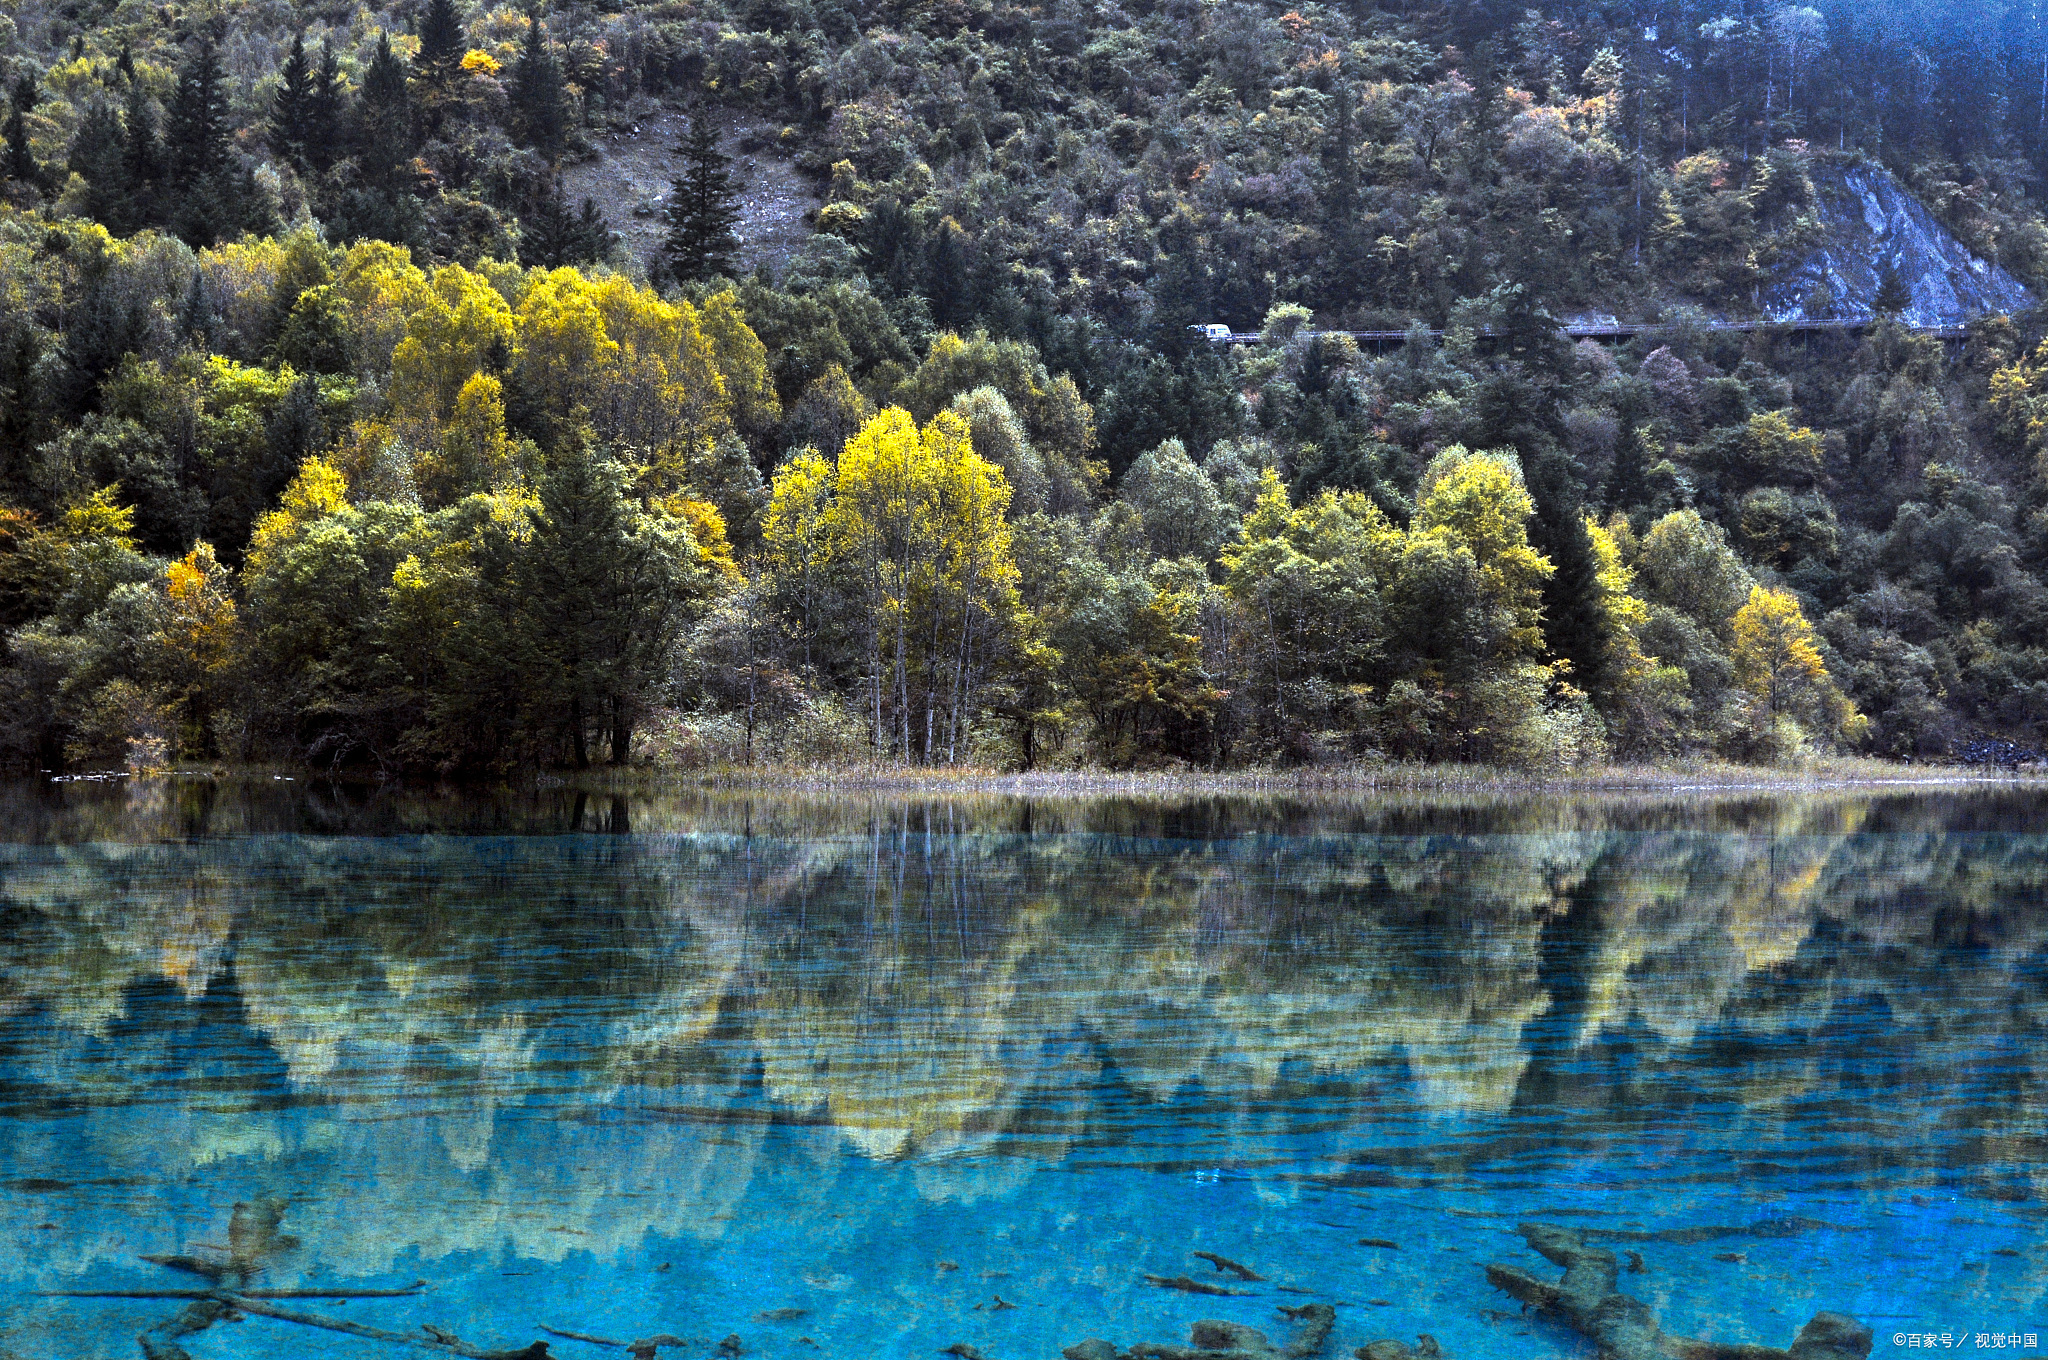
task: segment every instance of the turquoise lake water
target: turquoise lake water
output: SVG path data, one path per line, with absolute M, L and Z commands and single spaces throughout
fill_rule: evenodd
M 727 1335 L 760 1357 L 921 1357 L 962 1342 L 994 1360 L 1050 1359 L 1084 1337 L 1185 1344 L 1192 1320 L 1215 1316 L 1290 1335 L 1275 1306 L 1337 1302 L 1331 1357 L 1379 1338 L 1435 1337 L 1450 1360 L 1591 1356 L 1591 1346 L 1487 1287 L 1489 1261 L 1557 1277 L 1512 1231 L 1522 1221 L 1595 1229 L 1644 1265 L 1621 1279 L 1671 1333 L 1782 1346 L 1821 1308 L 1868 1322 L 1886 1356 L 1913 1338 L 2048 1335 L 2048 841 L 2039 794 L 1305 803 L 827 799 L 412 798 L 283 782 L 12 789 L 1 801 L 0 1057 L 0 1357 L 129 1357 L 178 1302 L 34 1298 L 33 1290 L 204 1288 L 142 1254 L 225 1258 L 234 1204 L 279 1203 L 293 1245 L 262 1256 L 264 1288 L 428 1288 L 416 1297 L 285 1305 L 421 1338 L 428 1323 L 493 1348 L 547 1339 L 556 1357 L 625 1354 L 541 1331 L 685 1340 L 662 1356 L 712 1356 Z M 183 1339 L 203 1357 L 405 1355 L 392 1345 L 251 1316 Z M 1147 1283 L 1145 1274 L 1238 1287 L 1241 1297 L 1195 1296 Z M 1240 1283 L 1191 1253 L 1224 1255 L 1266 1278 Z

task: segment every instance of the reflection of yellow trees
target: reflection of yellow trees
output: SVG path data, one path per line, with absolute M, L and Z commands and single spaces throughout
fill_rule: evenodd
M 1905 1024 L 1929 1023 L 1959 995 L 2026 996 L 2026 959 L 2048 942 L 2048 926 L 2017 910 L 2048 880 L 2048 844 L 1917 831 L 1861 836 L 1861 804 L 1788 802 L 1745 834 L 1547 829 L 1523 835 L 1306 837 L 1267 841 L 1113 843 L 1090 837 L 876 835 L 812 840 L 697 834 L 604 842 L 242 840 L 202 847 L 97 845 L 13 850 L 5 879 L 16 945 L 0 964 L 0 1008 L 46 1007 L 54 1038 L 104 1034 L 134 983 L 163 976 L 195 995 L 232 965 L 241 1004 L 303 1092 L 380 1099 L 397 1077 L 436 1107 L 409 1165 L 377 1168 L 391 1194 L 447 1165 L 507 1184 L 489 1226 L 546 1255 L 592 1244 L 554 1227 L 596 1231 L 572 1204 L 541 1225 L 513 1218 L 514 1183 L 542 1174 L 493 1156 L 500 1121 L 546 1083 L 567 1080 L 596 1127 L 631 1120 L 630 1154 L 569 1194 L 589 1201 L 649 1182 L 675 1188 L 689 1231 L 711 1232 L 746 1189 L 772 1113 L 824 1121 L 866 1156 L 936 1158 L 1020 1136 L 1053 1155 L 1088 1117 L 1069 1097 L 1099 1082 L 1106 1064 L 1136 1100 L 1163 1100 L 1194 1083 L 1247 1108 L 1306 1074 L 1363 1077 L 1396 1063 L 1412 1077 L 1412 1098 L 1445 1116 L 1501 1111 L 1515 1101 L 1533 1057 L 1524 1029 L 1554 1004 L 1539 968 L 1546 929 L 1566 918 L 1576 934 L 1576 1043 L 1628 1028 L 1674 1060 L 1713 1026 L 1766 1035 L 1816 1026 L 1838 999 L 1878 993 Z M 1790 1061 L 1731 1077 L 1748 1119 L 1765 1132 L 1785 1101 L 1839 1079 Z M 1916 969 L 1960 913 L 2000 945 L 1967 975 L 1931 979 Z M 2017 1155 L 2044 1102 L 2031 1074 L 2010 1110 L 1986 1113 L 1982 1145 Z M 193 1126 L 191 1156 L 262 1155 L 246 1129 Z M 1795 988 L 1768 985 L 1805 950 L 1822 980 Z M 1928 1051 L 1927 1083 L 1946 1083 L 1942 1052 Z M 488 1240 L 451 1221 L 449 1242 Z M 748 1103 L 753 1070 L 769 1104 Z

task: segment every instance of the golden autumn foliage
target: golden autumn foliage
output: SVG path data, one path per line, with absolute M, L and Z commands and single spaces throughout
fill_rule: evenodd
M 1732 620 L 1733 645 L 1731 656 L 1738 683 L 1747 690 L 1768 720 L 1784 715 L 1800 717 L 1823 731 L 1855 737 L 1866 722 L 1832 682 L 1796 595 L 1758 585 Z
M 777 475 L 763 529 L 772 561 L 809 591 L 824 578 L 847 596 L 859 615 L 868 692 L 878 737 L 909 758 L 956 752 L 982 687 L 1015 639 L 1022 620 L 1009 527 L 1004 515 L 1011 494 L 1000 470 L 974 452 L 964 420 L 943 411 L 920 429 L 908 411 L 893 406 L 877 414 L 847 444 L 834 468 L 813 452 L 791 459 Z M 881 730 L 884 704 L 895 710 L 895 733 Z

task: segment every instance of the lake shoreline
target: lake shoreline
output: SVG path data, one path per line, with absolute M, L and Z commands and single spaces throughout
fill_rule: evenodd
M 441 778 L 349 769 L 323 771 L 297 765 L 193 765 L 160 771 L 96 770 L 45 772 L 40 782 L 72 783 L 170 778 L 257 779 L 483 790 L 523 786 L 611 792 L 703 790 L 815 792 L 846 791 L 960 793 L 1029 796 L 1226 796 L 1236 794 L 1419 792 L 1839 792 L 2048 786 L 2048 766 L 2010 768 L 1907 764 L 1863 758 L 1833 758 L 1796 766 L 1752 766 L 1719 761 L 1687 765 L 1619 764 L 1561 772 L 1494 766 L 1427 763 L 1352 764 L 1282 769 L 1116 771 L 1099 768 L 1023 771 L 957 766 L 718 766 L 691 768 L 646 763 L 532 770 L 497 777 Z
M 2048 786 L 2048 770 L 1916 765 L 1854 758 L 1818 761 L 1799 767 L 1749 766 L 1718 762 L 1680 766 L 1612 765 L 1562 773 L 1488 766 L 1405 763 L 1223 771 L 1116 771 L 1097 769 L 1022 772 L 954 767 L 718 767 L 694 770 L 660 766 L 594 767 L 586 771 L 547 771 L 535 777 L 542 786 L 624 792 L 693 789 L 737 792 L 959 794 L 1029 797 L 1202 797 L 1398 793 L 1739 793 L 1876 792 Z

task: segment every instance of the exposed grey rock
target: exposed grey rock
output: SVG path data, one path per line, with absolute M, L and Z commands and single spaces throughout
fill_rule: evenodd
M 1425 1334 L 1419 1338 L 1416 1346 L 1412 1347 L 1401 1341 L 1392 1339 L 1375 1340 L 1354 1352 L 1358 1360 L 1442 1360 L 1442 1351 L 1433 1337 Z
M 1112 1342 L 1099 1338 L 1090 1338 L 1062 1349 L 1063 1360 L 1116 1360 L 1119 1353 L 1117 1348 Z
M 2032 307 L 2038 300 L 2015 276 L 1996 264 L 1977 257 L 1889 172 L 1879 167 L 1820 165 L 1811 171 L 1818 197 L 1817 214 L 1828 238 L 1823 246 L 1795 265 L 1779 272 L 1760 297 L 1763 311 L 1774 320 L 1791 321 L 1861 318 L 1871 314 L 1883 266 L 1896 265 L 1914 300 L 1901 319 L 1918 326 L 1958 325 L 1975 316 L 2012 313 Z M 1825 316 L 1808 315 L 1808 298 L 1823 285 L 1833 297 Z
M 1264 1332 L 1245 1324 L 1215 1319 L 1200 1319 L 1191 1325 L 1189 1345 L 1142 1342 L 1133 1344 L 1127 1353 L 1131 1360 L 1308 1360 L 1322 1351 L 1335 1324 L 1335 1307 L 1319 1303 L 1295 1307 L 1281 1307 L 1277 1311 L 1298 1325 L 1294 1336 L 1286 1346 L 1277 1348 Z M 1065 1360 L 1117 1360 L 1118 1352 L 1109 1342 L 1093 1339 L 1064 1349 Z

